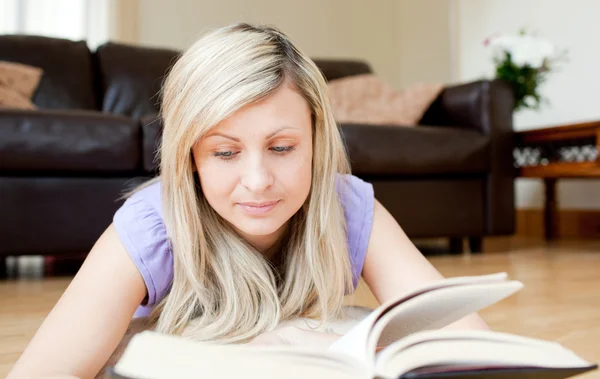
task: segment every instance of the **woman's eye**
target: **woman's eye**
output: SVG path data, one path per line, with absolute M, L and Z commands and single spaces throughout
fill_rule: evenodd
M 272 149 L 278 153 L 282 153 L 287 152 L 294 150 L 294 146 L 291 146 L 287 147 L 273 147 Z
M 233 159 L 234 155 L 238 154 L 231 151 L 226 151 L 224 152 L 216 152 L 213 154 L 215 157 L 219 157 L 224 160 L 228 160 Z
M 239 152 L 226 151 L 222 151 L 220 152 L 216 152 L 212 155 L 226 161 L 229 160 L 233 159 Z M 294 150 L 295 148 L 294 146 L 291 146 L 287 147 L 274 147 L 270 148 L 279 155 L 282 155 L 286 153 Z

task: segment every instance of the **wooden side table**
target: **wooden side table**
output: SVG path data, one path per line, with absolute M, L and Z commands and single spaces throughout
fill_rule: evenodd
M 519 177 L 536 178 L 544 179 L 545 191 L 544 221 L 545 237 L 548 241 L 558 237 L 558 228 L 556 183 L 558 179 L 567 178 L 600 178 L 600 162 L 597 157 L 600 149 L 600 121 L 561 125 L 525 131 L 515 133 L 515 144 L 514 157 L 515 165 L 519 170 Z

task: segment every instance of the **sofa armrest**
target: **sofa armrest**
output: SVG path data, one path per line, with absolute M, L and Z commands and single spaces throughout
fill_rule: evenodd
M 512 117 L 515 99 L 509 83 L 499 80 L 483 80 L 474 82 L 446 87 L 428 109 L 418 124 L 434 126 L 446 126 L 471 129 L 479 131 L 487 135 L 493 134 L 494 130 L 506 130 L 512 132 L 513 123 Z
M 0 110 L 0 171 L 9 172 L 107 172 L 126 171 L 138 169 L 140 161 L 139 137 L 140 133 L 139 126 L 133 119 L 113 114 L 81 110 L 11 110 Z
M 486 229 L 489 234 L 510 234 L 514 232 L 515 223 L 514 204 L 514 180 L 516 176 L 516 170 L 513 165 L 513 112 L 515 101 L 514 93 L 509 83 L 499 80 L 483 80 L 474 82 L 446 87 L 425 113 L 419 124 L 425 125 L 453 127 L 475 130 L 490 137 L 490 169 L 486 183 Z

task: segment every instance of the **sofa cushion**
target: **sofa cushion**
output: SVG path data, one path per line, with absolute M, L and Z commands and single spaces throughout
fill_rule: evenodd
M 34 111 L 4 110 L 0 115 L 0 171 L 17 173 L 28 172 L 42 175 L 46 173 L 68 175 L 76 172 L 86 174 L 128 172 L 141 169 L 141 154 L 140 149 L 141 141 L 139 124 L 132 119 L 120 116 L 88 111 Z
M 92 72 L 92 57 L 85 41 L 74 42 L 69 40 L 37 36 L 17 35 L 1 35 L 0 40 L 0 60 L 21 63 L 39 68 L 43 70 L 42 78 L 32 100 L 35 105 L 41 108 L 64 109 L 97 109 L 98 103 L 95 93 Z
M 353 173 L 358 175 L 365 174 L 415 175 L 434 174 L 480 173 L 488 171 L 489 166 L 489 137 L 475 131 L 449 127 L 432 127 L 428 126 L 406 127 L 390 125 L 341 124 L 341 129 L 348 151 L 351 162 Z
M 104 95 L 102 110 L 109 112 L 125 115 L 137 119 L 149 113 L 154 113 L 158 111 L 160 102 L 159 93 L 164 79 L 169 69 L 179 56 L 179 52 L 174 50 L 140 47 L 114 43 L 109 43 L 99 46 L 96 52 L 99 74 Z

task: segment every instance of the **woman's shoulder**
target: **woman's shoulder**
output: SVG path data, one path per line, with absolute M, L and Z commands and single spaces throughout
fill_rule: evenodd
M 356 288 L 359 278 L 361 274 L 367 250 L 373 222 L 374 203 L 375 201 L 373 185 L 353 175 L 348 174 L 338 176 L 337 188 L 344 211 L 346 222 L 349 253 L 352 266 L 354 287 Z
M 157 180 L 152 183 L 147 184 L 146 186 L 132 194 L 125 202 L 122 208 L 124 207 L 127 208 L 133 205 L 137 205 L 139 207 L 143 206 L 148 207 L 154 210 L 161 218 L 163 217 L 162 202 L 161 198 L 162 198 L 161 184 L 160 180 Z
M 342 202 L 345 204 L 358 201 L 367 201 L 374 197 L 374 190 L 372 184 L 352 174 L 338 174 L 336 184 L 336 188 L 341 197 Z
M 173 259 L 171 247 L 168 240 L 162 212 L 160 182 L 155 182 L 139 190 L 131 195 L 116 212 L 113 218 L 113 224 L 120 240 L 143 276 L 148 290 L 148 298 L 144 305 L 153 305 L 165 294 L 171 279 Z

